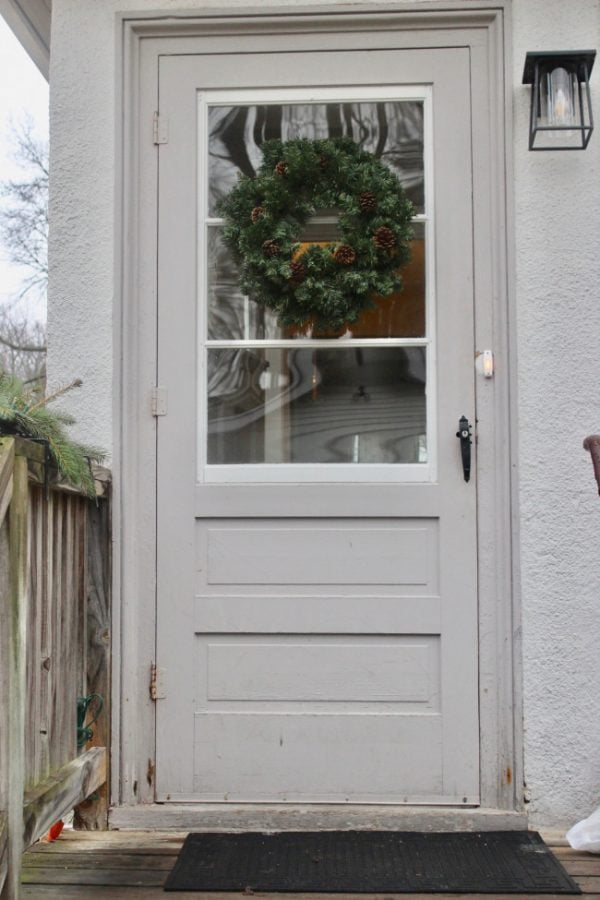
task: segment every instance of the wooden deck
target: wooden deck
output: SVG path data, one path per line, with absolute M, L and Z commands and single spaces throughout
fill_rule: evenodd
M 202 897 L 206 900 L 248 900 L 248 894 L 239 894 L 184 892 L 164 895 L 161 887 L 186 835 L 172 832 L 66 832 L 53 844 L 37 844 L 25 855 L 23 897 L 50 900 L 98 898 L 105 900 L 142 900 L 168 896 L 181 899 Z M 548 839 L 553 851 L 580 886 L 587 900 L 600 897 L 600 857 L 577 852 Z M 331 895 L 305 894 L 306 900 L 353 898 L 365 900 L 390 900 L 392 896 L 405 900 L 439 900 L 452 897 L 462 900 L 489 900 L 491 895 L 407 895 Z M 492 895 L 497 899 L 516 900 L 517 895 Z M 548 900 L 558 895 L 534 895 L 539 900 Z M 253 894 L 269 898 L 294 895 Z

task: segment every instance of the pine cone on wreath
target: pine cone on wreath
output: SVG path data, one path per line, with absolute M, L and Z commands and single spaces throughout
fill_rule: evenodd
M 275 173 L 281 176 L 287 175 L 288 170 L 288 165 L 283 159 L 276 164 L 275 169 Z
M 252 209 L 251 214 L 251 219 L 253 223 L 256 223 L 260 217 L 264 214 L 265 210 L 262 206 L 257 206 Z
M 369 213 L 375 211 L 377 206 L 377 202 L 375 194 L 371 191 L 367 191 L 360 194 L 359 199 L 359 204 L 361 211 L 365 213 Z
M 392 229 L 384 225 L 376 229 L 373 238 L 374 242 L 378 248 L 391 251 L 395 247 L 397 242 L 396 237 Z
M 352 265 L 356 259 L 356 251 L 349 245 L 342 244 L 335 248 L 333 255 L 335 262 L 341 265 Z
M 307 271 L 305 265 L 301 260 L 291 261 L 290 267 L 291 273 L 290 281 L 295 284 L 299 284 L 305 280 Z
M 269 239 L 264 241 L 262 245 L 262 249 L 265 256 L 270 257 L 275 257 L 279 255 L 281 250 L 279 243 L 276 239 Z

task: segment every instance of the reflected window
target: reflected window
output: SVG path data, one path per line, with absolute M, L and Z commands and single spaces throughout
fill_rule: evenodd
M 327 348 L 313 349 L 211 349 L 208 356 L 208 464 L 293 463 L 411 463 L 426 462 L 425 352 L 423 348 L 364 348 L 356 346 L 350 349 Z

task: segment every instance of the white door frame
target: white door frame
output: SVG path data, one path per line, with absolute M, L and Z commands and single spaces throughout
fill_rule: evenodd
M 155 654 L 155 527 L 156 419 L 152 414 L 152 397 L 156 379 L 156 181 L 158 146 L 153 143 L 153 114 L 159 108 L 158 65 L 162 54 L 193 53 L 203 36 L 218 50 L 220 40 L 236 34 L 253 36 L 253 50 L 275 46 L 279 35 L 310 34 L 311 46 L 323 46 L 331 32 L 378 32 L 387 45 L 416 47 L 469 46 L 472 61 L 473 159 L 475 259 L 487 257 L 493 265 L 474 269 L 475 317 L 475 354 L 492 347 L 496 365 L 494 379 L 475 378 L 478 425 L 478 503 L 481 809 L 448 811 L 383 807 L 358 809 L 354 827 L 385 823 L 390 827 L 420 827 L 433 821 L 443 827 L 523 827 L 521 701 L 516 499 L 514 475 L 516 432 L 513 314 L 510 171 L 511 123 L 509 64 L 510 0 L 447 0 L 443 3 L 391 3 L 361 7 L 325 6 L 248 9 L 216 9 L 199 16 L 197 11 L 122 15 L 118 19 L 120 105 L 118 109 L 116 216 L 116 283 L 122 287 L 115 311 L 115 418 L 120 441 L 115 450 L 112 775 L 112 825 L 120 827 L 227 827 L 231 815 L 249 827 L 293 827 L 298 809 L 261 811 L 221 805 L 174 807 L 154 804 L 154 705 L 149 693 L 150 668 Z M 336 825 L 336 810 L 320 807 L 310 822 L 303 813 L 304 826 Z M 344 805 L 339 821 L 348 822 L 354 813 Z

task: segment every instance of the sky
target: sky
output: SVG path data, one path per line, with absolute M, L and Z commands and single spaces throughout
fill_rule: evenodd
M 48 84 L 0 15 L 0 182 L 19 176 L 19 171 L 11 157 L 10 138 L 12 123 L 18 124 L 27 115 L 32 120 L 36 134 L 47 139 L 48 133 Z M 18 292 L 24 272 L 8 262 L 4 253 L 0 247 L 0 303 L 10 302 Z M 45 319 L 45 310 L 40 302 L 21 301 L 21 310 L 32 318 Z

